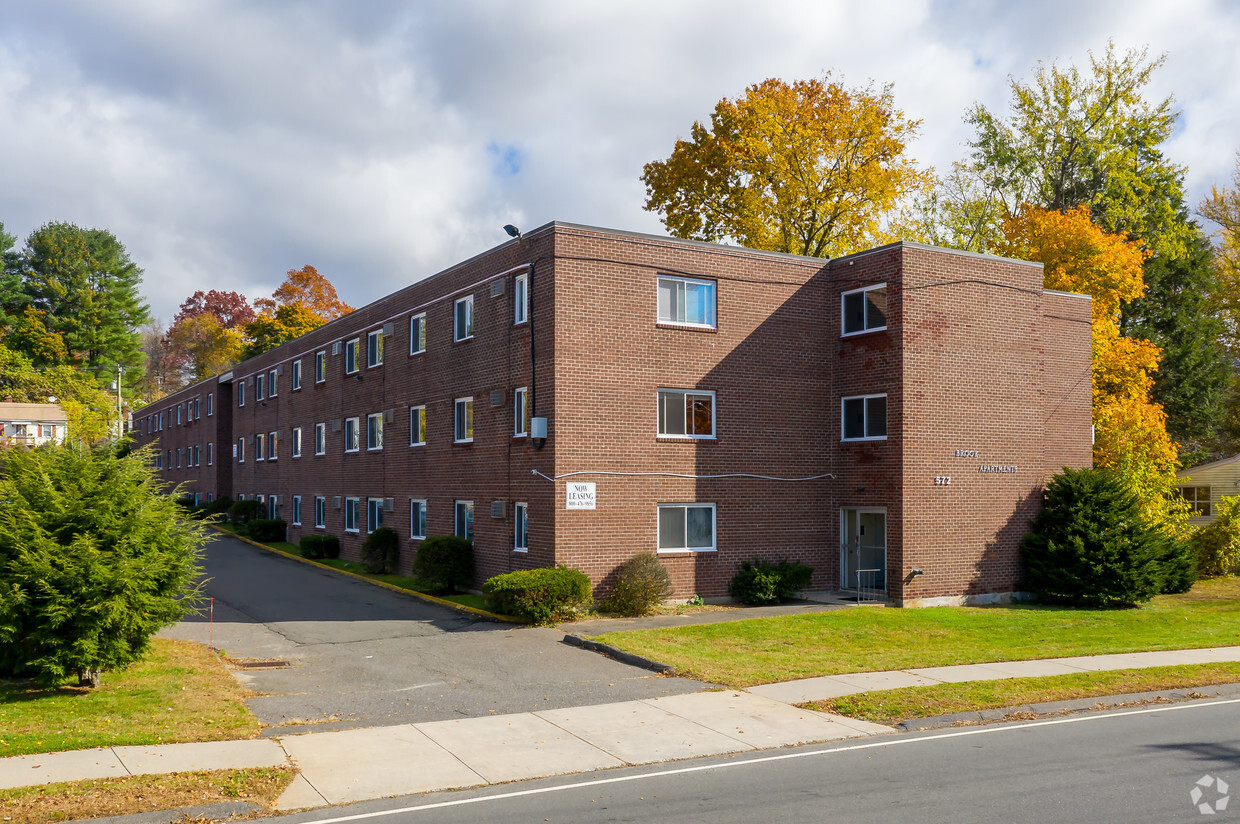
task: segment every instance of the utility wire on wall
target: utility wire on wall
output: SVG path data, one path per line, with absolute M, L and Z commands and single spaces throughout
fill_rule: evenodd
M 584 470 L 565 473 L 554 476 L 549 476 L 533 468 L 530 473 L 553 482 L 565 478 L 583 475 L 619 476 L 628 477 L 667 477 L 700 480 L 705 479 L 752 478 L 783 482 L 797 482 L 812 481 L 827 478 L 835 479 L 835 475 L 828 473 L 813 476 L 790 478 L 747 473 L 707 474 L 695 474 L 660 472 L 630 472 L 591 470 Z

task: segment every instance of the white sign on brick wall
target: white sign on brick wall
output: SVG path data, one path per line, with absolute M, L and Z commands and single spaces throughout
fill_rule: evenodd
M 566 487 L 566 510 L 594 510 L 596 505 L 596 484 L 591 482 L 567 482 Z

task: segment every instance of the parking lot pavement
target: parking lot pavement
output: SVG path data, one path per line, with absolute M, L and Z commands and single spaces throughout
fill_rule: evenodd
M 271 734 L 422 722 L 608 703 L 696 692 L 708 686 L 689 679 L 660 676 L 560 642 L 564 634 L 554 629 L 508 626 L 430 603 L 257 548 L 223 534 L 212 540 L 205 554 L 206 594 L 214 599 L 213 617 L 205 610 L 160 634 L 214 645 L 234 660 L 287 661 L 285 668 L 237 670 L 238 677 L 258 695 L 246 701 Z

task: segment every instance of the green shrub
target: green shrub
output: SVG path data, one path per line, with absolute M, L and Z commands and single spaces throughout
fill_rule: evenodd
M 314 534 L 301 537 L 299 545 L 302 556 L 309 559 L 338 558 L 340 553 L 340 544 L 338 536 Z
M 1166 594 L 1174 594 L 1188 592 L 1199 578 L 1199 564 L 1197 555 L 1190 544 L 1185 540 L 1179 540 L 1168 538 L 1164 554 L 1160 562 L 1162 581 L 1160 592 Z
M 1240 575 L 1240 496 L 1228 496 L 1213 504 L 1215 520 L 1195 531 L 1189 540 L 1190 546 L 1196 557 L 1202 575 L 1212 577 L 1227 575 Z
M 439 592 L 453 592 L 468 586 L 473 581 L 474 563 L 472 541 L 455 536 L 429 536 L 423 540 L 418 548 L 413 565 L 413 575 Z
M 484 583 L 483 590 L 488 606 L 497 611 L 518 616 L 535 624 L 544 625 L 569 617 L 577 607 L 587 605 L 592 601 L 591 586 L 588 577 L 580 571 L 564 567 L 515 571 L 495 576 Z
M 234 502 L 229 496 L 224 496 L 199 506 L 190 516 L 199 519 L 204 519 L 221 514 L 226 514 Z
M 400 554 L 400 538 L 397 532 L 391 527 L 379 527 L 368 536 L 361 549 L 362 560 L 368 571 L 377 574 L 392 574 L 396 572 L 399 566 Z
M 251 521 L 262 517 L 266 511 L 265 504 L 256 500 L 241 500 L 234 503 L 228 508 L 228 521 L 240 528 L 245 526 Z
M 1130 607 L 1149 600 L 1167 586 L 1182 584 L 1182 577 L 1170 582 L 1167 578 L 1184 575 L 1182 553 L 1175 540 L 1141 522 L 1139 500 L 1116 473 L 1103 469 L 1064 470 L 1047 484 L 1043 508 L 1020 545 L 1026 588 L 1046 601 L 1096 607 Z
M 261 543 L 285 541 L 287 524 L 283 519 L 267 519 L 260 518 L 249 521 L 245 526 L 245 532 L 250 539 Z
M 619 567 L 611 594 L 604 606 L 606 611 L 627 616 L 638 616 L 650 613 L 672 589 L 670 575 L 654 551 L 644 551 L 632 557 Z
M 729 585 L 729 594 L 746 604 L 771 604 L 790 599 L 799 591 L 807 588 L 810 584 L 813 568 L 803 564 L 783 560 L 777 563 L 756 560 L 742 563 Z

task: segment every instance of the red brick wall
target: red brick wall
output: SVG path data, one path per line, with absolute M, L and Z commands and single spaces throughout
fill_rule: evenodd
M 220 386 L 216 377 L 212 377 L 148 405 L 134 414 L 133 438 L 136 447 L 151 445 L 161 453 L 163 463 L 162 478 L 174 485 L 183 485 L 184 492 L 200 494 L 200 502 L 205 502 L 208 492 L 213 498 L 229 494 L 231 478 L 231 452 L 230 445 L 231 411 L 227 398 L 229 387 Z M 191 467 L 187 452 L 198 445 L 200 459 L 197 465 Z M 157 430 L 155 421 L 161 413 L 167 413 L 167 422 L 162 430 Z M 198 401 L 198 417 L 190 419 L 189 404 Z M 212 414 L 208 415 L 207 396 L 212 395 Z M 177 450 L 181 450 L 181 467 L 177 467 Z M 181 409 L 181 423 L 177 423 L 177 407 Z M 211 445 L 211 455 L 208 461 L 208 445 Z

